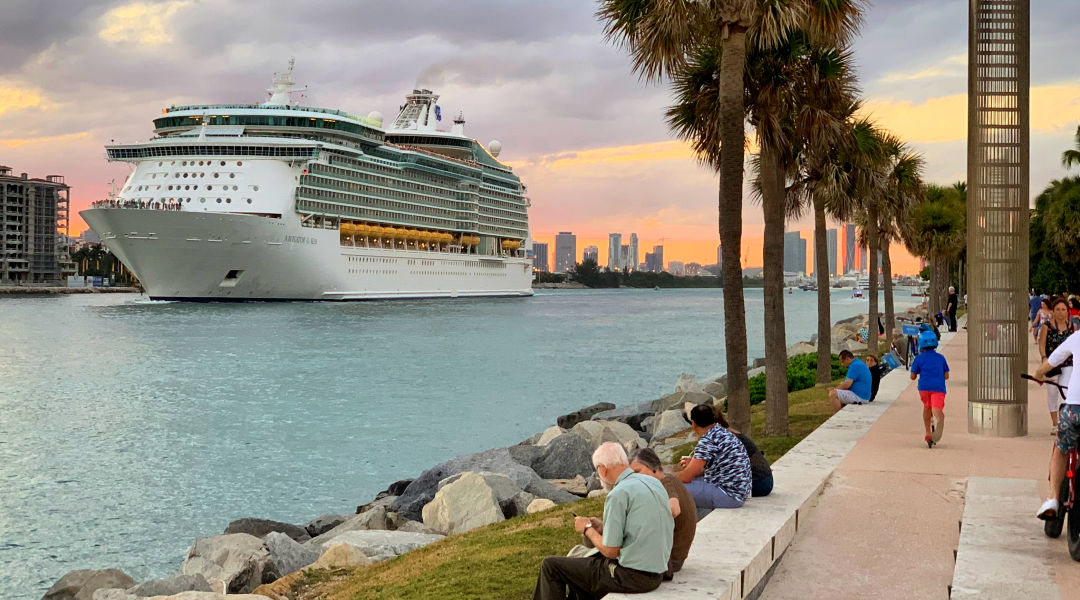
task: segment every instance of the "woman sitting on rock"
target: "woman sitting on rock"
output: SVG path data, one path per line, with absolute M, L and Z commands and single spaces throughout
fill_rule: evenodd
M 684 468 L 676 474 L 690 492 L 697 508 L 699 520 L 715 508 L 740 508 L 752 492 L 752 477 L 750 461 L 746 449 L 736 436 L 722 425 L 715 410 L 710 405 L 700 404 L 690 411 L 691 428 L 700 439 L 692 455 L 681 459 L 679 464 Z

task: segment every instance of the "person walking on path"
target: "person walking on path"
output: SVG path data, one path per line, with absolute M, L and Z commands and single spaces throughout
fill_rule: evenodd
M 1069 305 L 1063 296 L 1050 299 L 1051 311 L 1051 318 L 1040 330 L 1037 346 L 1042 360 L 1045 360 L 1077 329 L 1069 317 Z M 1057 435 L 1058 412 L 1061 398 L 1056 386 L 1044 386 L 1046 390 L 1048 408 L 1052 424 L 1051 435 Z M 1054 382 L 1068 382 L 1074 361 L 1071 356 L 1062 365 L 1062 372 L 1060 376 L 1045 378 Z
M 839 355 L 840 363 L 848 369 L 844 380 L 835 388 L 829 389 L 829 399 L 834 411 L 838 412 L 844 405 L 853 404 L 860 405 L 870 401 L 872 392 L 872 375 L 868 366 L 862 361 L 856 358 L 853 353 L 848 350 L 842 350 Z
M 1042 327 L 1051 317 L 1051 313 L 1048 300 L 1042 299 L 1040 302 L 1040 307 L 1031 322 L 1031 329 L 1035 342 L 1038 343 L 1040 332 Z
M 957 314 L 959 299 L 954 286 L 949 286 L 948 291 L 949 292 L 946 307 L 946 314 L 948 315 L 949 323 L 949 332 L 957 332 Z
M 923 406 L 924 440 L 930 449 L 940 441 L 944 429 L 945 417 L 943 412 L 946 395 L 946 381 L 949 377 L 949 367 L 945 357 L 937 352 L 938 340 L 932 332 L 922 332 L 918 338 L 919 352 L 911 366 L 910 371 L 911 380 L 919 379 L 917 387 Z
M 565 600 L 569 598 L 601 598 L 610 592 L 643 593 L 658 588 L 668 565 L 673 543 L 674 521 L 666 490 L 657 478 L 635 473 L 630 468 L 626 453 L 620 443 L 608 442 L 599 446 L 592 456 L 592 462 L 605 489 L 611 489 L 604 502 L 603 533 L 598 532 L 591 518 L 576 516 L 574 522 L 575 530 L 584 535 L 598 551 L 596 555 L 585 557 L 548 557 L 543 560 L 534 593 L 533 600 Z

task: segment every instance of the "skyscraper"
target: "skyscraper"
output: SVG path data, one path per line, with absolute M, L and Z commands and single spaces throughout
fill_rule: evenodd
M 550 272 L 549 261 L 549 247 L 547 243 L 533 242 L 533 256 L 534 268 L 542 272 Z
M 645 267 L 646 271 L 658 273 L 664 271 L 663 250 L 663 246 L 654 246 L 652 253 L 645 253 Z
M 583 261 L 587 260 L 591 260 L 598 264 L 598 247 L 591 245 L 585 248 L 583 254 Z
M 629 252 L 626 266 L 627 270 L 636 270 L 638 266 L 639 260 L 638 237 L 636 233 L 631 233 L 630 235 Z
M 784 271 L 786 272 L 806 274 L 806 240 L 802 239 L 799 232 L 787 232 L 784 236 Z
M 561 232 L 556 236 L 555 245 L 555 272 L 566 272 L 576 264 L 576 236 L 570 232 Z
M 612 271 L 618 270 L 620 268 L 621 248 L 621 234 L 617 233 L 611 233 L 609 236 L 608 263 L 608 269 Z
M 630 249 L 629 245 L 623 244 L 620 248 L 620 269 L 625 271 L 630 269 L 629 256 Z
M 826 238 L 828 261 L 828 268 L 830 276 L 835 276 L 839 275 L 837 267 L 837 229 L 828 229 L 826 232 Z
M 855 228 L 853 224 L 846 224 L 844 231 L 844 243 L 845 251 L 843 265 L 843 272 L 847 273 L 855 270 L 855 258 L 856 260 Z
M 868 253 L 868 248 L 865 246 L 859 246 L 859 273 L 867 273 Z

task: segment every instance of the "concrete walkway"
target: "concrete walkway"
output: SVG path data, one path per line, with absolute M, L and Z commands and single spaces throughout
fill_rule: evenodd
M 951 582 L 968 477 L 989 477 L 1031 480 L 1042 496 L 1046 494 L 1047 465 L 1052 442 L 1044 390 L 1033 384 L 1029 392 L 1029 436 L 1009 439 L 989 438 L 966 433 L 967 333 L 962 330 L 953 336 L 946 335 L 941 348 L 951 367 L 945 411 L 946 427 L 940 445 L 931 450 L 923 443 L 922 408 L 913 381 L 841 463 L 827 484 L 806 527 L 801 528 L 760 597 L 769 600 L 803 600 L 810 598 L 946 599 Z M 1063 537 L 1035 544 L 1035 557 L 1049 565 L 1046 577 L 1055 579 L 1063 598 L 1080 598 L 1080 564 L 1070 560 Z M 1041 534 L 1042 522 L 1030 517 L 1030 529 Z M 1000 544 L 1007 548 L 1011 540 L 1003 534 Z M 1032 346 L 1031 372 L 1038 357 Z M 1009 564 L 987 567 L 1009 570 Z M 1034 516 L 1037 504 L 1025 509 Z

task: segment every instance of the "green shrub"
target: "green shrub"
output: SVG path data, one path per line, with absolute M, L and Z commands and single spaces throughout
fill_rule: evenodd
M 787 387 L 789 392 L 793 392 L 811 388 L 816 386 L 817 356 L 814 352 L 789 357 L 787 368 Z M 750 404 L 754 405 L 764 402 L 766 397 L 766 377 L 763 372 L 749 379 L 749 386 Z M 845 370 L 840 363 L 837 355 L 833 354 L 831 358 L 832 367 L 831 378 L 834 381 L 844 376 Z

